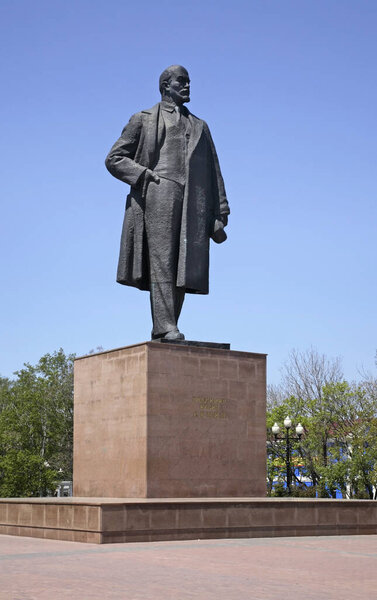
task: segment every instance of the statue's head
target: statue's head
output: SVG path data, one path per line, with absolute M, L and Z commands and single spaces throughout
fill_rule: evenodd
M 189 75 L 186 69 L 179 65 L 172 65 L 163 71 L 159 80 L 159 86 L 162 98 L 164 99 L 171 100 L 179 106 L 190 101 L 190 82 Z

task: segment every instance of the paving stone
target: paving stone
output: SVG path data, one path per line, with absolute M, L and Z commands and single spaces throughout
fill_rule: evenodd
M 189 600 L 281 600 L 285 598 L 312 600 L 358 600 L 376 597 L 377 575 L 377 536 L 351 536 L 180 541 L 102 545 L 6 536 L 0 536 L 0 600 L 97 600 Z

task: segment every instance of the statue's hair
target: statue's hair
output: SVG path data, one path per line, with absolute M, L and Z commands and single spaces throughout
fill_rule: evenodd
M 187 71 L 185 68 L 180 65 L 172 65 L 168 67 L 161 73 L 159 80 L 159 89 L 161 94 L 163 94 L 164 88 L 163 84 L 165 83 L 169 83 L 171 79 L 173 71 L 178 68 L 184 69 L 187 73 Z

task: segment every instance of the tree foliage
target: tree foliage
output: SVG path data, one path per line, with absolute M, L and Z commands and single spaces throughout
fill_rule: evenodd
M 0 497 L 21 497 L 45 495 L 54 490 L 55 482 L 61 478 L 72 479 L 73 423 L 73 355 L 65 355 L 61 348 L 56 353 L 44 355 L 35 366 L 26 363 L 23 369 L 17 372 L 14 380 L 0 379 Z
M 277 484 L 277 493 L 281 495 L 284 491 L 284 483 L 286 478 L 285 447 L 284 442 L 275 442 L 271 433 L 271 428 L 274 422 L 282 423 L 285 417 L 289 414 L 296 425 L 300 421 L 305 428 L 305 434 L 300 442 L 294 442 L 292 450 L 293 471 L 296 494 L 315 494 L 322 497 L 335 497 L 337 489 L 344 497 L 373 498 L 377 485 L 377 382 L 371 376 L 358 384 L 350 384 L 344 381 L 338 358 L 332 361 L 312 349 L 304 353 L 292 352 L 289 361 L 285 366 L 282 385 L 279 390 L 280 402 L 276 394 L 270 398 L 267 417 L 267 425 L 269 436 L 268 469 L 268 483 L 269 493 L 273 494 Z M 305 481 L 312 483 L 312 489 L 308 490 Z

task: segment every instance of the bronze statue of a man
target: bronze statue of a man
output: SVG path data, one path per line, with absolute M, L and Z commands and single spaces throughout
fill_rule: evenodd
M 184 104 L 190 101 L 190 80 L 187 70 L 183 66 L 174 65 L 164 70 L 160 77 L 161 101 L 150 109 L 134 114 L 106 158 L 106 165 L 111 174 L 131 186 L 127 201 L 121 241 L 117 278 L 119 283 L 150 291 L 153 324 L 152 339 L 163 338 L 170 340 L 185 339 L 177 326 L 185 293 L 208 294 L 209 242 L 210 236 L 217 242 L 224 241 L 229 208 L 215 148 L 207 124 L 189 112 Z

